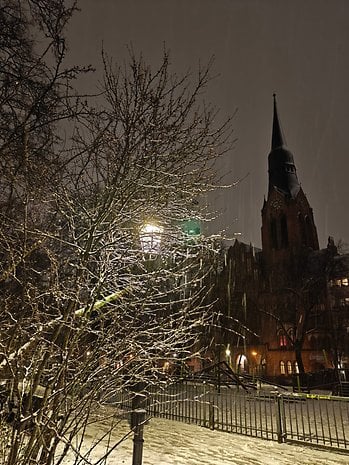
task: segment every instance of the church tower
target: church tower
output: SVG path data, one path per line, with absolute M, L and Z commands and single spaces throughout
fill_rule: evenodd
M 268 195 L 262 209 L 262 253 L 266 274 L 292 279 L 292 275 L 297 276 L 301 267 L 302 259 L 310 251 L 319 249 L 317 233 L 312 210 L 299 182 L 293 156 L 286 146 L 286 141 L 281 126 L 277 109 L 276 98 L 274 93 L 273 98 L 273 121 L 271 151 L 268 157 L 268 168 L 269 180 Z M 284 276 L 286 269 L 289 276 Z

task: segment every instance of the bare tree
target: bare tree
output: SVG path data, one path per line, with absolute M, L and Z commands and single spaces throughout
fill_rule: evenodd
M 185 221 L 205 222 L 209 218 L 200 199 L 216 185 L 215 160 L 229 147 L 230 121 L 216 127 L 216 111 L 198 101 L 210 78 L 208 69 L 200 70 L 196 77 L 189 74 L 179 77 L 171 72 L 168 53 L 164 53 L 162 63 L 155 71 L 132 52 L 122 68 L 114 68 L 109 59 L 104 57 L 105 75 L 98 106 L 83 104 L 75 97 L 70 81 L 80 70 L 61 70 L 65 51 L 63 36 L 64 26 L 75 6 L 67 7 L 63 0 L 15 2 L 8 0 L 0 12 L 8 27 L 11 58 L 6 40 L 1 47 L 1 81 L 10 80 L 8 89 L 2 90 L 0 116 L 1 153 L 4 161 L 0 237 L 1 268 L 0 273 L 1 306 L 0 377 L 3 386 L 1 426 L 7 447 L 0 448 L 3 464 L 60 463 L 71 449 L 79 458 L 81 442 L 72 441 L 78 435 L 82 438 L 91 410 L 98 403 L 114 399 L 127 388 L 132 393 L 167 381 L 164 362 L 183 363 L 191 357 L 203 327 L 212 317 L 206 297 L 208 290 L 203 284 L 210 271 L 211 256 L 216 253 L 211 241 L 197 231 L 191 236 L 185 226 Z M 57 122 L 68 118 L 74 123 L 73 135 L 62 150 L 59 142 Z M 26 34 L 29 26 L 44 34 L 48 47 L 38 54 L 38 45 Z M 23 80 L 15 80 L 11 66 L 20 68 L 22 54 L 26 58 Z

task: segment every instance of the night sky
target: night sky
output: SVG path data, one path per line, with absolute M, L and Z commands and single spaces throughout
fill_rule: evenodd
M 221 163 L 221 170 L 226 182 L 233 182 L 248 175 L 238 186 L 215 196 L 214 203 L 221 215 L 212 228 L 218 231 L 224 229 L 228 235 L 239 232 L 241 240 L 260 247 L 261 209 L 268 186 L 267 157 L 270 150 L 272 118 L 272 94 L 276 91 L 279 114 L 288 147 L 293 153 L 299 180 L 313 209 L 321 247 L 326 247 L 328 235 L 349 244 L 349 218 L 347 205 L 349 194 L 349 0 L 84 0 L 80 0 L 81 13 L 77 13 L 70 26 L 70 62 L 96 66 L 97 72 L 80 83 L 84 90 L 91 89 L 101 76 L 101 64 L 100 53 L 102 45 L 115 62 L 121 61 L 127 56 L 126 45 L 132 43 L 136 52 L 141 51 L 148 62 L 155 66 L 159 64 L 164 44 L 171 52 L 173 69 L 179 73 L 191 68 L 194 72 L 200 62 L 205 63 L 214 55 L 214 73 L 219 75 L 210 85 L 205 98 L 220 108 L 222 120 L 237 111 L 233 124 L 237 143 Z

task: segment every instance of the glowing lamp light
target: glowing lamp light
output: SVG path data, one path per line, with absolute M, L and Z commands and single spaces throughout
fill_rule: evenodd
M 149 223 L 147 223 L 141 227 L 140 232 L 140 240 L 143 253 L 152 254 L 160 254 L 161 239 L 161 235 L 163 231 L 163 228 L 159 226 Z
M 229 357 L 230 357 L 231 353 L 230 349 L 228 347 L 225 352 L 226 356 Z

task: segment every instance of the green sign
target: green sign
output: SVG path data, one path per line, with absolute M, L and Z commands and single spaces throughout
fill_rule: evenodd
M 191 219 L 184 221 L 182 226 L 183 232 L 189 236 L 197 236 L 201 234 L 201 225 L 199 221 L 194 219 Z

